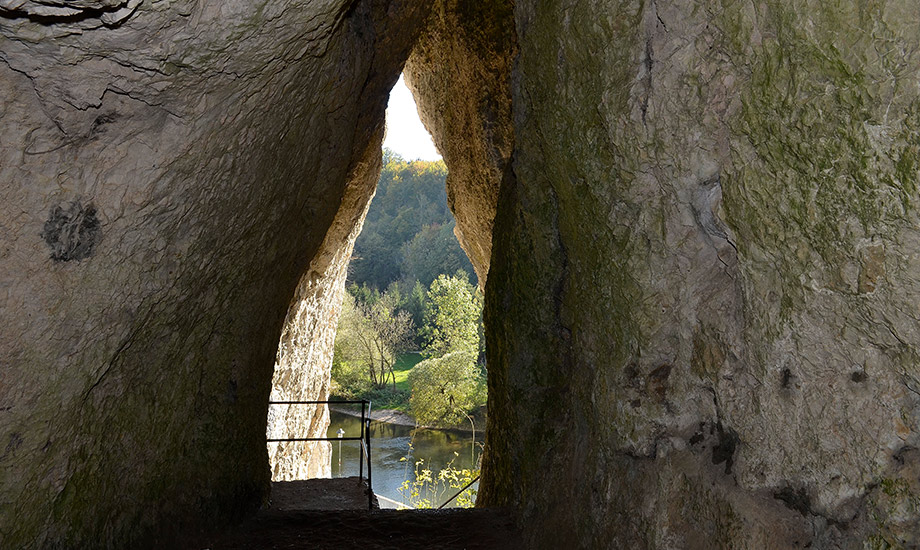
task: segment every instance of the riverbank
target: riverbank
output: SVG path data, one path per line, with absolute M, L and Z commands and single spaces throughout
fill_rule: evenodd
M 412 499 L 407 493 L 418 489 L 418 497 L 429 500 L 433 506 L 439 505 L 453 495 L 444 479 L 439 481 L 438 475 L 445 467 L 460 472 L 478 469 L 485 433 L 477 430 L 475 440 L 470 434 L 451 430 L 425 429 L 374 421 L 370 422 L 371 456 L 374 494 L 398 502 L 406 502 Z M 338 477 L 358 475 L 364 455 L 361 444 L 357 441 L 348 440 L 332 443 L 331 476 Z M 336 438 L 340 429 L 349 438 L 358 436 L 361 432 L 361 418 L 357 415 L 330 410 L 330 424 L 327 430 L 327 437 Z M 418 486 L 416 482 L 425 469 L 431 471 L 431 481 Z M 380 500 L 381 507 L 386 507 L 385 500 Z M 452 507 L 456 502 L 447 505 Z
M 372 408 L 370 416 L 370 420 L 401 426 L 428 429 L 443 430 L 464 433 L 474 433 L 472 426 L 466 427 L 451 427 L 447 428 L 436 426 L 418 425 L 414 417 L 407 413 L 402 411 L 391 409 L 385 409 L 375 410 Z M 359 418 L 361 417 L 361 412 L 351 408 L 329 405 L 329 409 L 339 413 Z M 475 433 L 482 433 L 485 428 L 485 418 L 474 417 L 476 424 Z
M 410 415 L 402 411 L 391 409 L 374 410 L 373 407 L 369 416 L 371 420 L 402 426 L 413 427 L 425 427 L 423 426 L 418 426 L 414 418 Z M 329 409 L 339 413 L 360 418 L 362 413 L 351 408 L 329 405 Z

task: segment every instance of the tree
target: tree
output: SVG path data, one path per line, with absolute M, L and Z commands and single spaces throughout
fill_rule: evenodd
M 355 284 L 350 285 L 347 290 L 355 299 L 356 303 L 363 305 L 372 305 L 378 302 L 381 298 L 381 294 L 376 288 L 370 287 L 365 283 L 361 285 Z
M 360 304 L 350 293 L 345 293 L 336 338 L 333 362 L 333 376 L 342 394 L 358 395 L 370 387 L 381 388 L 391 381 L 395 387 L 396 381 L 393 366 L 399 356 L 411 347 L 414 329 L 409 312 L 397 310 L 397 298 L 387 293 L 382 294 L 373 304 Z
M 417 280 L 415 280 L 411 291 L 407 297 L 402 308 L 409 312 L 416 327 L 422 327 L 424 323 L 424 315 L 427 302 L 427 292 L 424 286 Z
M 478 291 L 467 279 L 461 270 L 454 276 L 440 275 L 432 283 L 428 292 L 423 332 L 428 341 L 425 353 L 430 357 L 437 357 L 456 352 L 466 352 L 478 357 L 480 340 L 479 333 L 482 311 L 482 299 Z
M 486 394 L 485 382 L 477 365 L 475 353 L 467 351 L 456 351 L 440 357 L 428 359 L 417 364 L 409 373 L 409 381 L 411 389 L 410 406 L 412 413 L 420 424 L 453 426 L 463 422 L 471 411 L 485 403 Z
M 361 333 L 369 330 L 368 325 L 356 305 L 356 300 L 350 293 L 346 291 L 339 317 L 334 346 L 333 360 L 331 369 L 335 395 L 347 398 L 356 398 L 361 396 L 371 389 L 371 379 L 368 375 L 364 353 L 366 348 L 362 344 L 371 337 Z
M 364 283 L 382 290 L 397 279 L 409 284 L 419 279 L 425 287 L 440 273 L 454 273 L 459 267 L 475 278 L 473 268 L 453 234 L 454 222 L 447 205 L 446 182 L 447 169 L 443 162 L 407 161 L 390 151 L 384 150 L 383 167 L 375 196 L 370 205 L 362 231 L 355 244 L 353 260 L 349 268 L 349 281 L 358 284 Z
M 445 224 L 434 224 L 425 226 L 400 248 L 400 253 L 402 257 L 400 272 L 414 277 L 426 286 L 430 285 L 439 274 L 453 273 L 462 270 L 468 275 L 472 268 L 471 264 L 463 251 L 460 247 L 454 234 L 455 222 L 452 220 Z
M 373 342 L 375 350 L 374 356 L 378 359 L 376 367 L 371 369 L 373 383 L 378 387 L 384 387 L 389 379 L 395 389 L 396 379 L 393 367 L 399 356 L 411 348 L 414 329 L 411 319 L 411 315 L 406 311 L 398 310 L 395 300 L 388 300 L 385 293 L 382 299 L 372 307 L 366 308 L 364 313 L 370 324 L 376 337 Z

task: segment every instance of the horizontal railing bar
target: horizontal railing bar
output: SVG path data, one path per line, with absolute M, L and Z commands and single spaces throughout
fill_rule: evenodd
M 474 479 L 467 484 L 458 492 L 453 496 L 438 507 L 437 510 L 441 509 L 456 498 L 470 487 L 474 483 L 480 479 L 481 475 L 477 475 Z
M 309 441 L 362 441 L 362 437 L 344 437 L 340 438 L 336 437 L 337 438 L 289 438 L 267 439 L 266 442 L 286 442 Z
M 280 404 L 355 404 L 370 403 L 367 401 L 269 401 L 269 405 Z
M 305 400 L 301 401 L 269 401 L 268 405 L 328 405 L 332 404 L 355 405 L 361 404 L 361 434 L 357 437 L 329 437 L 321 438 L 317 437 L 305 438 L 266 438 L 267 443 L 325 441 L 329 442 L 340 441 L 360 441 L 361 454 L 359 452 L 359 479 L 362 475 L 364 457 L 367 457 L 367 481 L 368 509 L 373 511 L 373 497 L 374 497 L 371 473 L 372 464 L 370 454 L 370 414 L 372 405 L 369 400 Z M 342 429 L 338 433 L 345 433 Z

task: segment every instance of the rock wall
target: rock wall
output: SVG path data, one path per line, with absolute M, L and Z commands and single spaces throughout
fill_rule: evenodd
M 896 1 L 772 1 L 719 3 L 678 0 L 568 2 L 517 0 L 514 12 L 519 51 L 512 80 L 515 141 L 512 176 L 506 178 L 497 211 L 486 302 L 490 405 L 489 445 L 479 503 L 519 506 L 533 547 L 660 548 L 907 548 L 920 544 L 919 438 L 920 370 L 918 187 L 920 14 L 913 3 Z
M 486 311 L 490 396 L 488 447 L 479 502 L 517 507 L 531 547 L 728 548 L 908 548 L 920 544 L 920 383 L 918 183 L 920 140 L 920 12 L 905 1 L 756 0 L 744 3 L 665 0 L 516 1 L 479 3 L 442 0 L 412 56 L 408 77 L 452 173 L 450 192 L 463 242 L 487 286 Z M 279 398 L 325 392 L 327 373 L 300 369 L 327 359 L 344 265 L 376 176 L 385 99 L 430 8 L 426 3 L 398 1 L 0 0 L 0 323 L 0 547 L 125 547 L 163 541 L 169 532 L 228 522 L 264 502 L 270 478 L 304 474 L 291 449 L 277 449 L 272 473 L 264 444 L 274 362 Z M 322 430 L 325 413 L 274 413 L 271 429 Z
M 479 1 L 473 0 L 440 0 L 433 5 L 431 19 L 415 46 L 405 68 L 406 83 L 416 98 L 420 117 L 429 131 L 450 169 L 447 179 L 448 202 L 457 220 L 455 232 L 462 247 L 470 258 L 483 288 L 487 279 L 492 243 L 492 232 L 501 181 L 509 166 L 514 140 L 511 119 L 511 67 L 515 54 L 513 3 L 508 0 Z
M 341 308 L 347 271 L 356 238 L 359 234 L 379 177 L 381 166 L 379 149 L 369 149 L 365 160 L 357 165 L 356 172 L 349 176 L 339 213 L 326 235 L 324 242 L 298 286 L 294 299 L 288 311 L 278 350 L 272 383 L 271 401 L 299 401 L 323 400 L 328 399 L 336 329 Z M 331 444 L 327 442 L 268 443 L 273 482 L 331 476 Z M 268 411 L 267 438 L 325 437 L 329 424 L 329 414 L 327 405 L 271 405 Z M 382 140 L 378 135 L 373 142 L 378 143 Z
M 347 236 L 364 210 L 376 164 L 387 92 L 397 78 L 427 7 L 420 2 L 279 0 L 248 2 L 217 0 L 136 1 L 0 1 L 0 326 L 0 520 L 0 547 L 130 547 L 189 528 L 225 523 L 265 501 L 270 475 L 265 444 L 267 406 L 278 342 L 291 301 L 305 272 L 297 300 L 315 300 L 317 313 L 327 314 L 341 283 L 337 264 L 348 252 Z

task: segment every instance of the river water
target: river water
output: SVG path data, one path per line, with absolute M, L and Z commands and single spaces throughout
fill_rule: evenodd
M 372 465 L 372 481 L 374 493 L 398 502 L 407 502 L 399 489 L 407 479 L 411 482 L 415 479 L 415 462 L 424 460 L 424 467 L 430 468 L 434 479 L 442 468 L 449 464 L 455 469 L 469 469 L 477 464 L 481 451 L 485 433 L 477 430 L 475 443 L 470 432 L 423 429 L 372 421 L 370 425 Z M 332 445 L 332 477 L 358 476 L 359 441 L 334 441 Z M 337 437 L 338 429 L 343 429 L 346 437 L 360 437 L 360 418 L 330 410 L 330 422 L 327 437 Z M 458 489 L 448 489 L 442 485 L 437 487 L 424 486 L 423 496 L 429 497 L 435 508 L 456 493 Z M 395 508 L 396 506 L 380 499 L 380 508 Z M 448 507 L 456 505 L 454 500 Z M 478 481 L 473 487 L 478 487 Z

